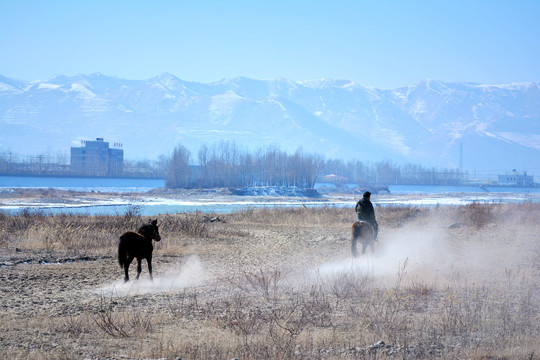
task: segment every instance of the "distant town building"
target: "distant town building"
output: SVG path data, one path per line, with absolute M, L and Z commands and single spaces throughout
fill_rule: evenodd
M 522 172 L 518 172 L 514 169 L 513 171 L 504 175 L 498 175 L 498 185 L 515 186 L 532 186 L 534 183 L 533 176 L 529 176 L 526 171 Z
M 103 138 L 96 138 L 96 140 L 83 140 L 80 147 L 71 147 L 71 168 L 72 174 L 77 175 L 102 176 L 119 176 L 123 175 L 123 153 L 122 144 L 118 143 L 114 143 L 112 148 L 109 147 L 109 142 L 105 142 Z
M 326 175 L 321 178 L 321 182 L 330 183 L 332 183 L 338 185 L 342 185 L 348 182 L 348 178 L 340 176 L 333 174 L 328 174 L 330 175 Z

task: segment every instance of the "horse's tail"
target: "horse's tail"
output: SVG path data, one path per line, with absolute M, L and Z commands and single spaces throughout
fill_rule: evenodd
M 123 268 L 124 264 L 126 260 L 126 242 L 127 240 L 125 234 L 121 236 L 120 235 L 120 239 L 118 247 L 118 261 L 121 268 Z

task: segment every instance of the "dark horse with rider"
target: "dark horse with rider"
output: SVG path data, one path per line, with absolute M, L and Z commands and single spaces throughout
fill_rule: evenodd
M 371 202 L 371 193 L 367 191 L 363 193 L 363 197 L 356 204 L 355 209 L 358 221 L 353 224 L 352 229 L 352 253 L 354 257 L 358 256 L 357 243 L 359 240 L 362 244 L 362 254 L 365 254 L 366 246 L 371 246 L 372 252 L 374 249 L 374 244 L 377 239 L 378 231 L 378 224 L 376 220 L 374 208 Z

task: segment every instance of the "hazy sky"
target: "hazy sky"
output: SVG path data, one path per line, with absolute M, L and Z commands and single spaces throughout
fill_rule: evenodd
M 474 0 L 318 1 L 270 0 L 266 1 L 202 0 L 197 1 L 45 0 L 0 0 L 0 75 L 23 80 L 43 80 L 57 74 L 74 75 L 78 73 L 90 74 L 96 72 L 128 79 L 146 79 L 168 72 L 184 80 L 208 83 L 231 77 L 244 76 L 256 79 L 276 79 L 307 80 L 325 78 L 354 80 L 361 85 L 380 88 L 392 88 L 414 84 L 425 79 L 448 81 L 468 81 L 486 84 L 540 81 L 540 0 Z

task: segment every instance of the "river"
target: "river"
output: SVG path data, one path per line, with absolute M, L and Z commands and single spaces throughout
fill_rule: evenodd
M 329 197 L 320 201 L 306 200 L 306 202 L 292 201 L 258 202 L 243 200 L 241 196 L 232 201 L 220 201 L 208 202 L 178 199 L 145 198 L 143 194 L 153 189 L 164 187 L 165 181 L 161 179 L 81 178 L 50 177 L 26 177 L 0 176 L 0 194 L 17 188 L 70 190 L 86 192 L 141 193 L 141 201 L 132 202 L 119 198 L 111 198 L 109 201 L 78 206 L 47 202 L 23 204 L 7 204 L 0 201 L 0 211 L 12 214 L 28 209 L 49 214 L 66 213 L 96 215 L 123 215 L 128 209 L 140 211 L 141 215 L 150 216 L 167 213 L 178 213 L 199 211 L 205 213 L 227 213 L 249 207 L 318 206 L 329 205 L 350 207 L 354 206 L 355 199 L 352 195 L 347 199 L 333 199 Z M 502 202 L 522 202 L 527 201 L 540 202 L 540 188 L 531 187 L 453 186 L 396 185 L 389 185 L 389 195 L 375 195 L 371 198 L 376 206 L 399 205 L 431 206 L 438 205 L 463 205 L 474 201 L 495 203 Z M 317 183 L 316 188 L 322 185 Z

